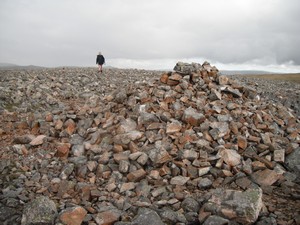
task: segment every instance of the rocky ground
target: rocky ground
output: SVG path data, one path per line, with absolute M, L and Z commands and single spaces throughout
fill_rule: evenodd
M 98 74 L 96 68 L 78 68 L 0 71 L 0 224 L 115 224 L 120 225 L 159 224 L 300 224 L 300 128 L 299 85 L 291 83 L 247 78 L 241 76 L 227 77 L 219 75 L 216 68 L 208 64 L 181 64 L 175 67 L 176 72 L 115 69 L 105 69 L 103 74 Z

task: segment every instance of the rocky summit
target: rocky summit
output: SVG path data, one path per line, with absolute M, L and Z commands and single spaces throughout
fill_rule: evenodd
M 26 70 L 0 70 L 0 77 L 0 177 L 0 224 L 45 225 L 81 225 L 119 225 L 208 224 L 245 224 L 269 225 L 300 224 L 300 133 L 299 108 L 291 100 L 287 107 L 285 98 L 277 99 L 273 93 L 277 83 L 247 80 L 241 77 L 225 76 L 209 63 L 186 63 L 178 62 L 171 72 L 105 68 L 103 73 L 98 74 L 96 68 L 65 68 Z M 285 89 L 280 84 L 281 96 L 299 95 L 300 85 L 291 84 Z

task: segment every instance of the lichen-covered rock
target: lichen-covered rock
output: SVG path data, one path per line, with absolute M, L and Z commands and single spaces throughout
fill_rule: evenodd
M 236 222 L 244 224 L 249 224 L 254 223 L 257 219 L 260 211 L 263 205 L 262 198 L 262 190 L 258 187 L 250 188 L 243 192 L 242 191 L 226 190 L 218 189 L 212 192 L 212 196 L 208 201 L 202 208 L 203 211 L 209 212 L 214 215 L 217 215 Z
M 43 196 L 42 196 L 33 200 L 25 205 L 22 217 L 21 225 L 53 225 L 57 216 L 57 209 L 55 203 L 47 197 Z

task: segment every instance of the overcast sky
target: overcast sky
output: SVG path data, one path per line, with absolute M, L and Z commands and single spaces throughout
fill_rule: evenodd
M 300 0 L 157 0 L 0 0 L 0 62 L 11 63 L 22 65 L 34 65 L 54 67 L 59 66 L 95 66 L 95 57 L 100 50 L 106 58 L 106 65 L 127 68 L 163 69 L 172 69 L 177 61 L 195 62 L 202 63 L 206 60 L 220 69 L 260 69 L 285 72 L 300 72 Z

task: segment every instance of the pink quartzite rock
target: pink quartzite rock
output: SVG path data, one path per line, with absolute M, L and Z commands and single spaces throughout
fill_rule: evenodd
M 78 225 L 82 224 L 82 222 L 84 218 L 87 213 L 87 212 L 83 207 L 77 206 L 76 207 L 68 208 L 64 210 L 60 213 L 59 218 L 64 224 L 69 225 Z

